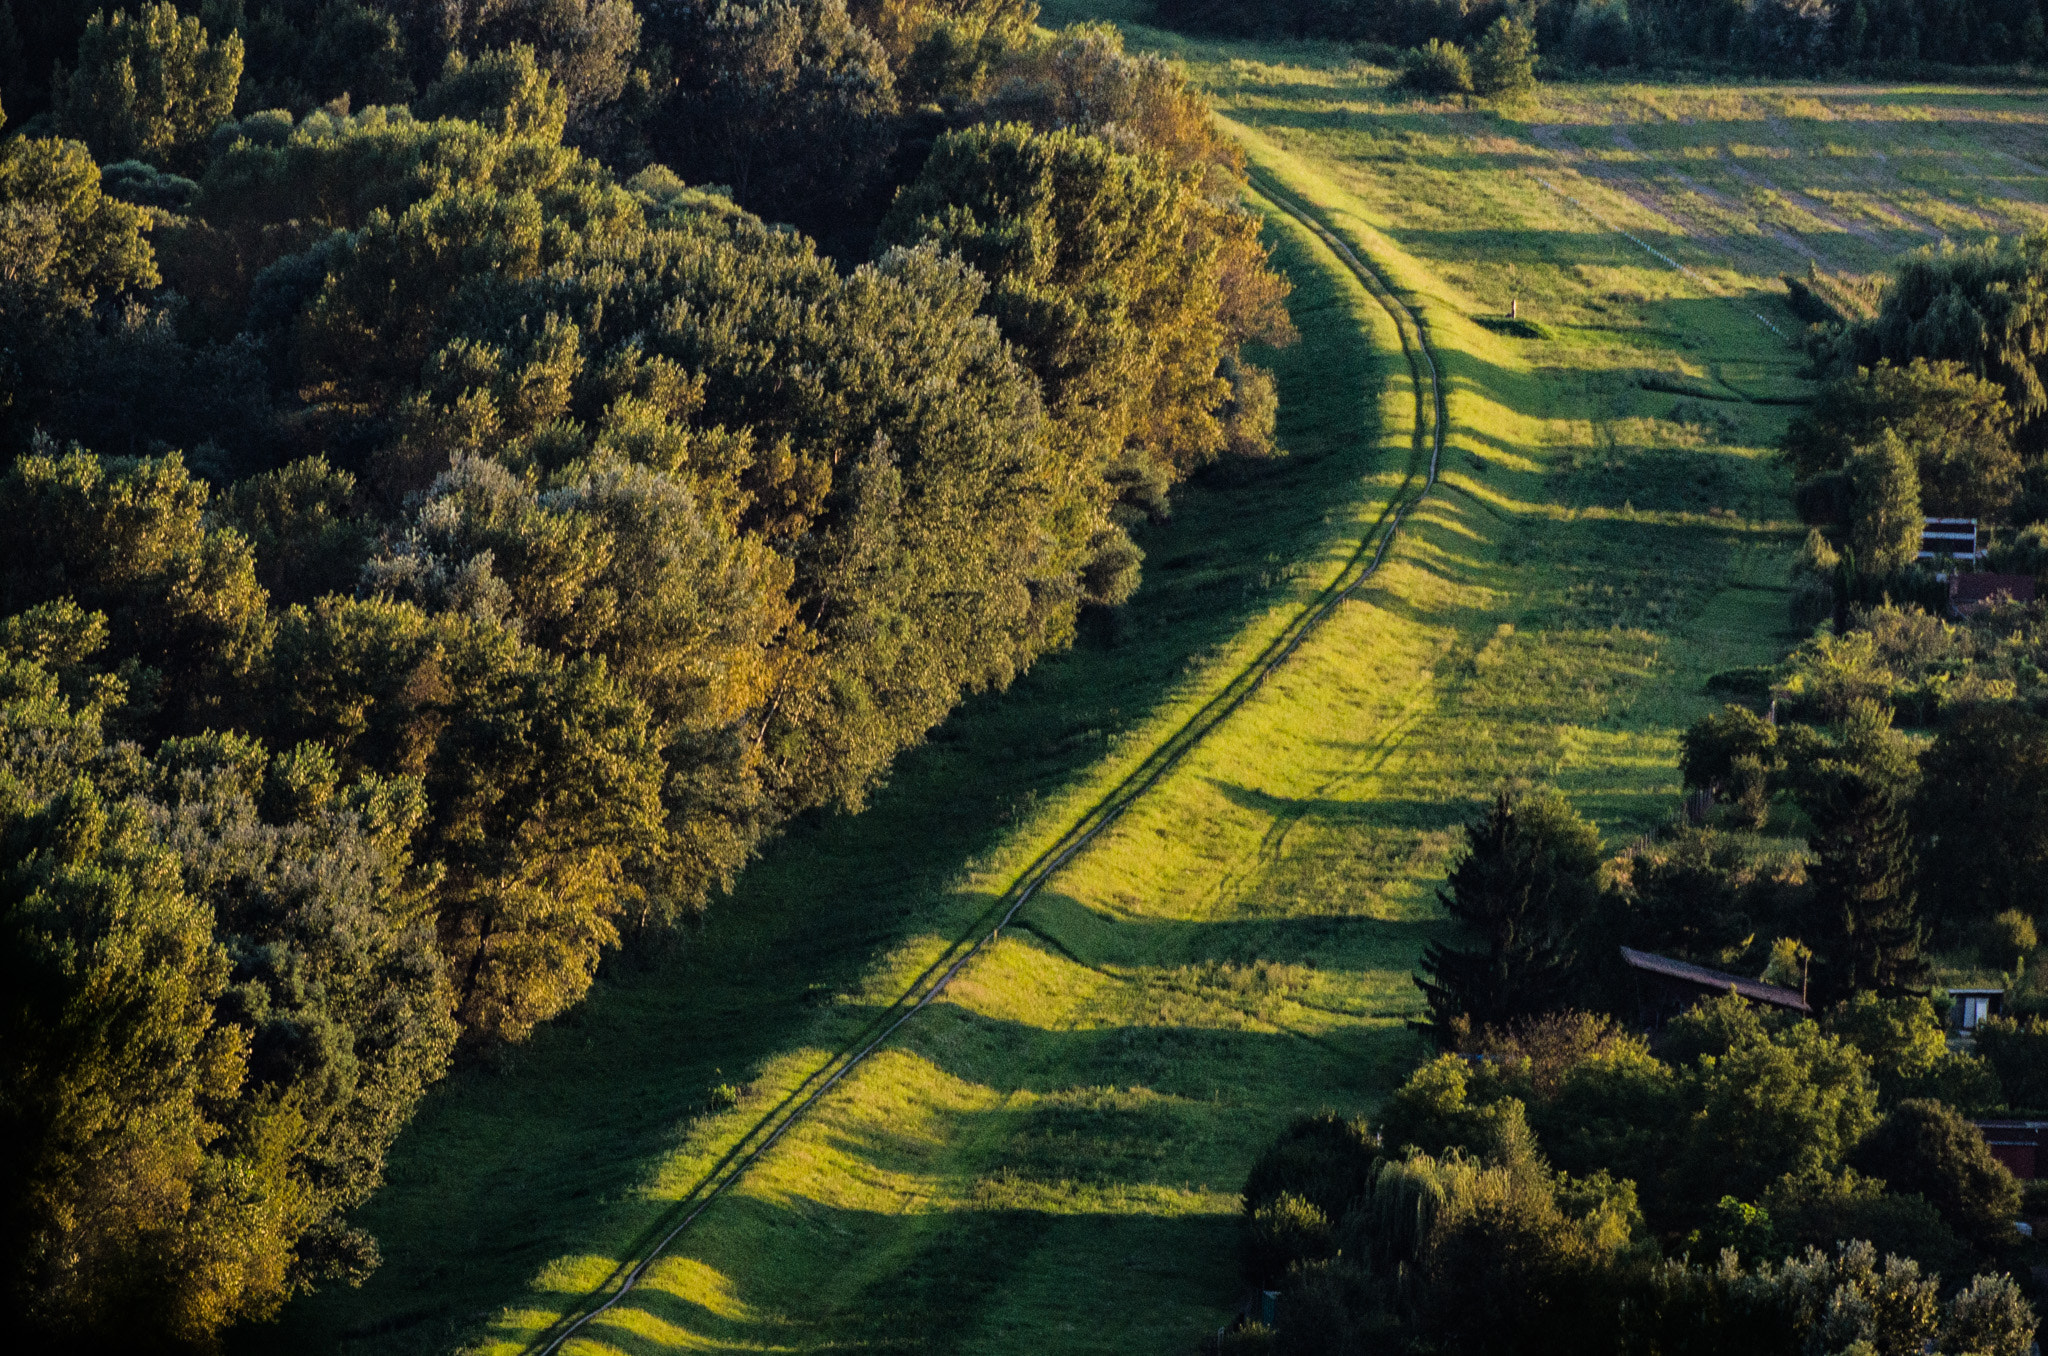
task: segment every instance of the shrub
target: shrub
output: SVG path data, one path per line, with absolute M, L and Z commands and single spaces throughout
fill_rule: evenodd
M 2019 1185 L 2008 1170 L 1993 1157 L 1980 1131 L 1953 1109 L 1932 1100 L 1914 1099 L 1902 1102 L 1857 1146 L 1851 1161 L 1861 1171 L 1884 1180 L 1894 1194 L 1923 1196 L 1940 1212 L 1944 1221 L 1960 1236 L 1981 1246 L 1995 1245 L 2010 1238 L 2021 1200 Z
M 2000 1083 L 2007 1106 L 2034 1110 L 2048 1106 L 2048 1023 L 2036 1016 L 2023 1019 L 1992 1018 L 1980 1023 L 1975 1034 L 1976 1050 L 1991 1066 Z
M 1417 92 L 1442 95 L 1472 93 L 1474 86 L 1471 62 L 1465 51 L 1454 43 L 1432 37 L 1425 45 L 1410 50 L 1403 58 L 1398 87 Z
M 1254 1285 L 1265 1286 L 1285 1275 L 1292 1264 L 1326 1258 L 1335 1251 L 1334 1232 L 1329 1217 L 1317 1206 L 1290 1192 L 1283 1194 L 1253 1212 L 1243 1235 L 1243 1272 Z
M 1331 1219 L 1340 1218 L 1351 1201 L 1366 1192 L 1379 1145 L 1363 1120 L 1346 1120 L 1329 1111 L 1296 1119 L 1254 1164 L 1243 1192 L 1245 1212 L 1249 1217 L 1284 1194 L 1292 1194 L 1318 1207 Z

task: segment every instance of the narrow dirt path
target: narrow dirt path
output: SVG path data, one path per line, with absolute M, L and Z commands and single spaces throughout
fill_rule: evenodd
M 1255 171 L 1251 182 L 1258 193 L 1313 233 L 1344 262 L 1396 324 L 1416 388 L 1415 449 L 1427 457 L 1419 486 L 1412 473 L 1334 580 L 1298 612 L 1264 650 L 1019 873 L 988 910 L 855 1037 L 820 1065 L 732 1145 L 721 1159 L 632 1244 L 604 1281 L 529 1341 L 526 1352 L 551 1356 L 582 1329 L 626 1299 L 671 1244 L 720 1196 L 729 1190 L 832 1090 L 919 1012 L 931 1004 L 1061 868 L 1114 822 L 1258 690 L 1310 634 L 1375 574 L 1392 547 L 1403 521 L 1435 486 L 1447 430 L 1447 398 L 1434 352 L 1419 318 L 1371 267 L 1309 211 Z

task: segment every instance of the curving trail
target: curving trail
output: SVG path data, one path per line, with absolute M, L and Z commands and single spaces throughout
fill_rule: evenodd
M 1040 888 L 1258 690 L 1314 630 L 1375 574 L 1394 542 L 1402 522 L 1436 484 L 1448 423 L 1447 398 L 1433 349 L 1419 318 L 1374 269 L 1267 176 L 1254 169 L 1250 176 L 1254 191 L 1316 235 L 1363 284 L 1397 327 L 1416 392 L 1414 448 L 1423 470 L 1418 485 L 1414 469 L 1332 582 L 1302 608 L 1260 653 L 1018 874 L 1001 896 L 889 1005 L 744 1133 L 697 1183 L 625 1249 L 625 1256 L 602 1283 L 530 1340 L 525 1350 L 533 1356 L 551 1356 L 580 1331 L 626 1298 L 671 1243 L 760 1159 L 833 1088 L 943 991 L 964 967 L 993 941 Z

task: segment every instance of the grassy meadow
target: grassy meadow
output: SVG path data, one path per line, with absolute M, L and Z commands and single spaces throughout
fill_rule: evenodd
M 1671 814 L 1677 731 L 1712 705 L 1705 679 L 1789 649 L 1784 572 L 1800 534 L 1770 448 L 1804 387 L 1778 273 L 1817 267 L 1856 276 L 1923 240 L 2013 229 L 2048 212 L 2048 174 L 2018 161 L 2038 115 L 2025 99 L 1985 91 L 1563 86 L 1513 115 L 1392 96 L 1385 73 L 1322 46 L 1207 45 L 1133 29 L 1190 64 L 1261 173 L 1377 266 L 1421 318 L 1451 387 L 1442 485 L 1410 518 L 1385 567 L 1226 723 L 1047 885 L 991 949 L 678 1240 L 631 1297 L 566 1347 L 579 1353 L 863 1349 L 987 1353 L 1187 1351 L 1235 1302 L 1235 1196 L 1252 1157 L 1303 1110 L 1369 1111 L 1414 1060 L 1412 966 L 1441 923 L 1433 899 L 1463 822 L 1503 776 L 1542 777 L 1567 790 L 1617 849 Z M 1242 666 L 1332 576 L 1412 471 L 1415 396 L 1390 318 L 1312 234 L 1263 203 L 1303 342 L 1277 354 L 1285 460 L 1205 477 L 1143 538 L 1147 584 L 1123 614 L 1089 619 L 1080 646 L 951 719 L 858 817 L 819 816 L 797 827 L 665 959 L 617 967 L 580 1010 L 430 1096 L 362 1222 L 382 1239 L 386 1265 L 362 1290 L 321 1293 L 236 1338 L 241 1352 L 516 1352 L 597 1282 L 754 1121 L 888 1001 L 1111 784 Z

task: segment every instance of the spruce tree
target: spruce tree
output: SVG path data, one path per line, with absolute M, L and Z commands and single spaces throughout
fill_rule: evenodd
M 1448 914 L 1462 924 L 1477 946 L 1468 950 L 1436 941 L 1427 948 L 1416 982 L 1427 998 L 1431 1018 L 1416 1025 L 1446 1047 L 1454 1043 L 1458 1026 L 1500 1025 L 1557 1008 L 1566 1000 L 1575 956 L 1575 934 L 1595 903 L 1599 834 L 1557 792 L 1503 788 L 1483 818 L 1466 826 L 1467 849 L 1438 896 Z
M 1814 763 L 1801 798 L 1813 827 L 1808 840 L 1815 859 L 1808 876 L 1813 885 L 1814 939 L 1822 964 L 1818 972 L 1822 997 L 1834 999 L 1866 988 L 1893 995 L 1924 980 L 1928 968 L 1921 956 L 1926 931 L 1915 888 L 1916 856 L 1908 811 L 1919 771 L 1910 747 L 1891 726 L 1890 711 L 1872 700 L 1852 701 L 1842 719 L 1837 740 Z
M 1527 24 L 1503 15 L 1484 34 L 1474 48 L 1471 63 L 1471 80 L 1474 91 L 1484 97 L 1512 99 L 1532 93 L 1536 87 L 1537 40 L 1534 29 Z

